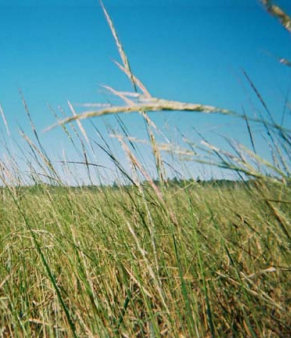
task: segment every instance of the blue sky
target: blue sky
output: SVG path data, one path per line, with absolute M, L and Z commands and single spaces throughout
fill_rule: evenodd
M 247 71 L 270 107 L 276 120 L 280 121 L 285 98 L 291 88 L 291 70 L 277 62 L 275 57 L 291 59 L 291 35 L 280 26 L 276 20 L 267 14 L 257 0 L 157 0 L 153 1 L 129 0 L 103 1 L 109 10 L 129 58 L 134 72 L 140 77 L 154 96 L 181 101 L 203 103 L 235 110 L 240 113 L 243 105 L 250 116 L 260 107 L 242 75 L 242 69 Z M 97 1 L 93 0 L 8 1 L 0 0 L 0 102 L 5 112 L 12 133 L 16 136 L 19 125 L 29 134 L 29 126 L 18 92 L 19 87 L 23 92 L 37 127 L 40 131 L 55 121 L 47 106 L 48 103 L 56 109 L 59 105 L 65 107 L 68 99 L 73 103 L 111 101 L 111 97 L 100 88 L 100 84 L 107 84 L 119 90 L 127 90 L 131 88 L 126 79 L 111 61 L 119 58 L 110 32 Z M 214 132 L 237 138 L 248 145 L 247 132 L 243 130 L 241 122 L 216 116 L 212 117 L 194 114 L 173 112 L 150 114 L 154 121 L 160 126 L 168 125 L 172 128 L 177 127 L 190 138 L 193 134 L 192 126 L 198 129 L 214 142 L 220 142 Z M 42 136 L 45 146 L 50 148 L 53 153 L 63 147 L 70 155 L 71 150 L 60 130 L 56 130 Z M 122 117 L 134 137 L 145 138 L 143 123 L 137 114 Z M 105 134 L 105 122 L 115 126 L 117 121 L 112 117 L 94 120 Z M 290 14 L 291 4 L 288 0 L 276 1 Z

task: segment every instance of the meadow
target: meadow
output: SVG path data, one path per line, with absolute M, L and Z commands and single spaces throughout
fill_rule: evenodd
M 32 191 L 26 189 L 11 191 L 3 188 L 1 198 L 1 324 L 2 336 L 120 336 L 252 336 L 287 336 L 290 331 L 290 314 L 287 309 L 290 304 L 290 247 L 290 239 L 284 229 L 290 216 L 290 187 L 259 181 L 243 185 L 234 183 L 228 186 L 203 185 L 195 182 L 184 182 L 182 186 L 161 187 L 163 201 L 159 200 L 152 188 L 146 185 L 140 189 L 131 187 L 93 189 L 83 188 L 54 188 L 40 185 Z
M 255 118 L 214 107 L 153 98 L 139 79 L 133 74 L 119 38 L 107 11 L 102 7 L 119 51 L 122 62 L 119 66 L 133 84 L 133 93 L 119 92 L 107 86 L 109 91 L 124 101 L 124 105 L 107 107 L 76 114 L 73 106 L 69 103 L 72 116 L 57 121 L 55 126 L 62 127 L 69 139 L 77 142 L 84 159 L 81 164 L 87 170 L 100 170 L 90 157 L 91 148 L 98 146 L 111 161 L 119 174 L 113 186 L 97 185 L 71 186 L 65 184 L 41 143 L 41 137 L 27 111 L 34 135 L 33 139 L 20 132 L 28 150 L 23 155 L 31 172 L 27 173 L 31 184 L 21 184 L 22 175 L 11 151 L 9 161 L 1 161 L 0 222 L 0 337 L 225 337 L 288 337 L 291 332 L 290 308 L 291 296 L 290 274 L 291 132 L 286 126 L 275 123 L 263 99 L 249 78 L 250 85 L 267 114 Z M 228 115 L 243 120 L 253 148 L 229 141 L 230 150 L 223 150 L 211 144 L 201 135 L 202 145 L 195 148 L 172 145 L 166 150 L 182 162 L 181 154 L 203 165 L 215 166 L 237 174 L 237 180 L 198 180 L 186 178 L 168 179 L 162 152 L 166 149 L 157 139 L 158 129 L 147 113 L 166 110 Z M 95 143 L 88 137 L 81 120 L 119 112 L 124 113 L 139 112 L 145 121 L 157 176 L 155 180 L 139 157 L 138 146 L 119 122 L 124 134 L 115 135 L 130 166 L 125 168 L 101 134 Z M 270 156 L 263 159 L 255 146 L 253 124 L 261 126 L 270 149 Z

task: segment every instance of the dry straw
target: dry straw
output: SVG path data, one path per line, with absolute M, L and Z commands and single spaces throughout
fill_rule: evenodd
M 277 18 L 285 29 L 291 33 L 291 19 L 279 6 L 272 4 L 272 1 L 270 0 L 261 0 L 261 2 L 269 13 L 273 16 Z

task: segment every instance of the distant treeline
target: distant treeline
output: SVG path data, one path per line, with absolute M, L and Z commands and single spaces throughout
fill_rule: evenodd
M 177 187 L 182 188 L 197 186 L 197 185 L 205 187 L 218 188 L 240 188 L 253 185 L 256 180 L 248 180 L 244 181 L 240 180 L 218 179 L 200 180 L 202 179 L 180 179 L 176 178 L 168 179 L 164 182 L 157 180 L 153 180 L 154 184 L 159 187 L 165 185 L 173 188 Z M 110 189 L 117 190 L 121 188 L 132 188 L 135 186 L 132 184 L 120 184 L 116 182 L 110 185 L 93 185 L 73 186 L 51 185 L 53 184 L 41 183 L 32 185 L 24 186 L 13 187 L 13 190 L 20 192 L 40 192 L 48 189 L 51 191 L 55 191 L 59 192 L 63 190 L 65 191 L 69 189 L 72 190 L 83 190 L 96 191 L 104 189 Z M 141 183 L 143 187 L 150 186 L 150 184 L 147 180 Z M 6 187 L 0 187 L 0 191 L 9 189 Z

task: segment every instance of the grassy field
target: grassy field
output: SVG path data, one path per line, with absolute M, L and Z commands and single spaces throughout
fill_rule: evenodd
M 205 336 L 287 336 L 290 331 L 290 292 L 290 244 L 288 236 L 284 229 L 290 216 L 291 187 L 257 181 L 246 184 L 231 184 L 224 186 L 204 185 L 185 181 L 182 186 L 160 187 L 163 199 L 158 198 L 150 186 L 93 189 L 54 188 L 44 185 L 29 189 L 11 190 L 5 189 L 1 190 L 0 267 L 0 312 L 1 334 L 7 336 L 81 336 L 176 336 L 180 337 Z
M 56 122 L 84 156 L 80 162 L 89 173 L 92 168 L 99 170 L 94 160 L 94 147 L 101 148 L 118 173 L 114 186 L 70 186 L 64 183 L 58 171 L 44 149 L 24 100 L 34 135 L 33 140 L 21 131 L 26 147 L 22 154 L 29 172 L 23 173 L 12 150 L 7 149 L 6 160 L 0 160 L 0 337 L 225 337 L 288 337 L 291 333 L 290 237 L 291 195 L 291 131 L 285 126 L 276 124 L 265 103 L 246 73 L 246 78 L 264 109 L 264 115 L 256 118 L 213 107 L 153 98 L 141 82 L 132 72 L 110 17 L 103 6 L 104 12 L 115 40 L 122 62 L 119 66 L 133 84 L 134 93 L 119 92 L 107 86 L 109 91 L 124 101 L 124 105 L 107 107 L 77 115 L 71 103 L 68 104 L 73 116 Z M 201 144 L 194 147 L 188 141 L 184 146 L 158 142 L 163 131 L 159 131 L 147 113 L 164 110 L 215 113 L 233 116 L 242 120 L 249 135 L 251 149 L 227 139 L 228 151 L 211 144 L 201 135 Z M 122 133 L 114 135 L 129 164 L 127 169 L 119 161 L 103 136 L 99 134 L 95 143 L 84 128 L 80 120 L 120 112 L 139 112 L 144 119 L 158 179 L 154 179 L 140 157 L 138 147 L 121 121 L 117 119 Z M 167 180 L 163 150 L 182 161 L 181 156 L 187 157 L 186 166 L 190 158 L 198 163 L 223 168 L 237 175 L 237 181 L 196 181 L 192 179 Z M 270 154 L 264 159 L 256 147 L 253 128 L 254 124 L 260 127 L 270 150 Z M 287 29 L 291 28 L 288 23 L 282 13 L 279 17 Z M 270 13 L 275 10 L 268 1 L 264 1 Z

